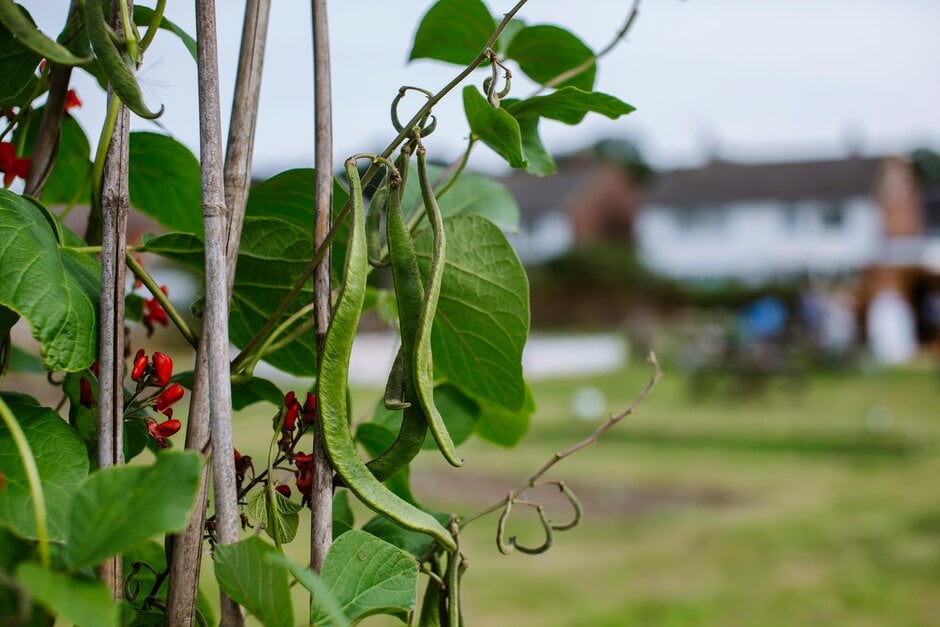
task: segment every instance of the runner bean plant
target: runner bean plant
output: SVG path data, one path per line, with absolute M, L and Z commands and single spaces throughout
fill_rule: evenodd
M 474 148 L 485 144 L 514 168 L 547 177 L 556 167 L 538 132 L 542 118 L 576 126 L 591 112 L 615 119 L 634 110 L 617 96 L 594 91 L 598 60 L 624 39 L 636 15 L 635 3 L 608 46 L 596 52 L 564 27 L 526 21 L 523 0 L 490 7 L 481 0 L 438 0 L 430 5 L 416 29 L 409 59 L 429 59 L 459 67 L 447 85 L 404 86 L 388 98 L 389 143 L 381 153 L 351 155 L 333 178 L 331 106 L 329 38 L 325 0 L 312 0 L 316 168 L 286 170 L 248 189 L 270 0 L 247 0 L 228 140 L 223 150 L 214 0 L 196 0 L 196 32 L 192 36 L 164 16 L 165 0 L 147 6 L 127 0 L 72 0 L 59 34 L 42 33 L 24 6 L 0 0 L 0 252 L 0 379 L 10 373 L 43 371 L 62 399 L 52 407 L 17 389 L 0 391 L 0 624 L 39 625 L 60 618 L 80 625 L 243 624 L 248 613 L 267 625 L 348 625 L 380 612 L 417 625 L 464 625 L 459 586 L 471 561 L 461 550 L 461 529 L 491 514 L 496 547 L 502 552 L 541 553 L 581 519 L 581 505 L 564 481 L 543 478 L 561 460 L 585 447 L 633 410 L 659 377 L 658 365 L 635 403 L 478 512 L 438 512 L 417 500 L 409 486 L 409 465 L 417 455 L 441 455 L 451 466 L 473 465 L 458 449 L 472 435 L 508 448 L 520 443 L 536 407 L 523 377 L 522 354 L 530 326 L 527 276 L 503 232 L 519 227 L 519 209 L 501 183 L 465 170 Z M 156 36 L 176 38 L 191 54 L 199 79 L 200 158 L 165 132 L 129 132 L 131 118 L 156 119 L 174 103 L 154 102 L 141 91 L 137 75 Z M 348 385 L 351 351 L 360 318 L 372 310 L 401 337 L 384 393 L 363 421 L 354 420 Z M 461 97 L 470 131 L 466 149 L 450 167 L 434 166 L 425 141 L 438 127 L 462 121 L 437 119 L 434 107 L 448 97 Z M 203 287 L 189 312 L 179 311 L 140 259 L 144 252 L 191 269 Z M 109 97 L 93 151 L 86 130 L 70 113 L 82 100 L 69 83 L 77 71 L 90 74 Z M 231 413 L 256 404 L 271 416 L 271 437 L 263 459 L 240 453 Z M 507 520 L 519 506 L 534 509 L 544 529 L 544 542 L 528 547 L 507 536 Z M 547 482 L 572 504 L 560 523 L 526 492 Z M 316 383 L 308 390 L 284 390 L 255 373 L 260 362 Z M 153 218 L 162 231 L 129 245 L 126 232 L 131 211 Z M 36 354 L 13 343 L 11 330 L 21 319 L 38 343 Z M 217 582 L 221 600 L 211 604 L 199 588 L 201 570 L 209 568 Z M 310 560 L 300 563 L 284 548 L 303 534 L 311 539 Z M 310 604 L 295 608 L 289 590 L 296 584 L 310 591 Z M 64 220 L 76 205 L 90 208 L 80 229 Z M 176 331 L 194 353 L 182 360 L 167 334 Z M 352 498 L 372 511 L 365 520 L 353 520 Z M 128 328 L 144 326 L 147 339 L 132 347 Z M 399 107 L 407 101 L 421 105 L 404 123 Z M 528 78 L 535 91 L 519 95 L 518 73 Z M 300 529 L 302 509 L 310 508 L 310 529 Z M 178 369 L 167 352 L 194 367 Z

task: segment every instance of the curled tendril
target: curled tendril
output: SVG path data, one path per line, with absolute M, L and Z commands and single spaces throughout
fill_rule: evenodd
M 431 92 L 422 88 L 411 86 L 402 86 L 391 104 L 390 111 L 391 119 L 393 126 L 398 133 L 405 129 L 398 116 L 398 105 L 408 91 L 418 91 L 430 99 L 433 95 Z M 420 137 L 425 137 L 433 133 L 436 128 L 437 120 L 433 115 L 427 114 L 420 121 L 419 125 L 420 133 Z
M 500 106 L 500 100 L 510 94 L 512 72 L 499 61 L 497 55 L 492 49 L 488 49 L 487 55 L 491 63 L 491 76 L 484 79 L 483 88 L 488 102 L 493 109 L 498 109 Z M 502 89 L 497 92 L 498 74 L 498 68 L 503 70 L 504 85 Z
M 575 493 L 562 481 L 551 481 L 544 484 L 555 485 L 564 495 L 572 507 L 574 515 L 571 521 L 563 524 L 551 523 L 551 529 L 558 531 L 562 531 L 572 529 L 580 523 L 583 513 L 583 508 Z
M 505 526 L 512 508 L 512 495 L 510 494 L 507 498 L 504 508 L 500 515 L 497 526 L 497 532 L 496 541 L 498 550 L 505 555 L 509 555 L 512 551 L 513 546 L 512 542 L 506 543 L 504 542 L 505 532 Z
M 62 379 L 56 380 L 55 376 L 57 373 L 50 370 L 47 374 L 47 380 L 51 385 L 58 386 L 62 385 L 65 379 L 65 373 L 62 373 Z
M 519 544 L 514 536 L 509 538 L 509 543 L 521 552 L 532 555 L 542 553 L 551 548 L 552 542 L 552 527 L 550 522 L 546 517 L 544 509 L 541 505 L 520 501 L 519 503 L 525 504 L 535 508 L 537 511 L 545 533 L 545 539 L 542 544 L 535 547 L 527 547 Z
M 513 496 L 510 492 L 506 499 L 505 506 L 498 520 L 496 541 L 498 550 L 505 555 L 509 555 L 514 547 L 525 554 L 539 554 L 545 552 L 551 547 L 553 539 L 552 534 L 552 525 L 546 516 L 544 509 L 541 505 L 527 501 L 514 500 Z M 519 544 L 515 536 L 509 537 L 508 541 L 505 541 L 505 528 L 514 503 L 527 506 L 536 509 L 546 537 L 542 544 L 535 547 L 528 547 Z
M 131 602 L 135 601 L 139 597 L 142 587 L 141 581 L 138 577 L 141 570 L 145 568 L 155 575 L 159 576 L 159 572 L 144 562 L 134 562 L 131 567 L 130 571 L 124 579 L 123 588 L 124 599 Z

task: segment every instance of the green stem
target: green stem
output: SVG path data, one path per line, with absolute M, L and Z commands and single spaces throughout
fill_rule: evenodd
M 301 336 L 314 326 L 315 321 L 312 317 L 311 319 L 299 326 L 294 330 L 279 341 L 270 345 L 260 353 L 262 358 L 283 348 Z
M 106 115 L 99 140 L 92 168 L 91 178 L 92 182 L 92 211 L 100 216 L 102 211 L 101 198 L 101 190 L 104 167 L 108 151 L 120 109 L 121 101 L 113 92 L 108 100 Z
M 268 519 L 268 524 L 270 528 L 270 535 L 275 540 L 276 548 L 283 553 L 282 545 L 278 528 L 277 507 L 277 493 L 273 482 L 274 452 L 280 435 L 279 431 L 283 420 L 283 416 L 279 416 L 278 424 L 271 441 L 269 448 L 267 459 L 267 479 L 265 488 L 267 493 Z
M 51 564 L 46 511 L 43 491 L 35 459 L 28 442 L 18 422 L 7 404 L 0 397 L 0 415 L 10 432 L 25 470 L 30 491 L 33 501 L 33 507 L 40 559 L 43 566 L 49 568 Z
M 152 277 L 137 261 L 129 252 L 125 256 L 126 263 L 133 273 L 144 285 L 151 293 L 165 310 L 172 321 L 190 345 L 194 348 L 198 347 L 198 337 L 189 327 L 185 321 L 156 283 Z
M 127 53 L 136 65 L 140 62 L 140 54 L 135 26 L 130 17 L 127 0 L 120 0 L 120 12 L 124 39 L 124 43 Z
M 63 246 L 62 248 L 78 254 L 100 254 L 102 251 L 102 246 L 91 246 L 73 247 Z
M 460 158 L 447 169 L 434 183 L 435 195 L 438 200 L 448 191 L 451 189 L 466 167 L 472 150 L 477 138 L 471 137 L 469 141 L 466 149 Z M 410 232 L 414 233 L 420 225 L 426 216 L 424 209 L 423 199 L 408 220 L 408 228 Z M 446 179 L 447 183 L 443 183 Z
M 260 359 L 266 354 L 274 351 L 271 346 L 277 338 L 299 319 L 314 310 L 314 303 L 309 303 L 293 314 L 273 331 L 266 339 L 260 348 L 246 365 L 245 370 L 248 375 L 252 374 L 255 366 Z
M 153 16 L 145 34 L 140 42 L 139 46 L 142 53 L 148 48 L 155 36 L 161 22 L 165 10 L 166 0 L 158 0 L 158 1 L 154 9 Z

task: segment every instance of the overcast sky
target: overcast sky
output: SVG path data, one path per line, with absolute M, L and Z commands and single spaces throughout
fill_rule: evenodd
M 938 0 L 643 0 L 638 19 L 627 40 L 601 62 L 596 88 L 633 104 L 638 111 L 615 122 L 593 114 L 577 128 L 543 120 L 542 131 L 546 145 L 555 152 L 569 151 L 606 136 L 633 138 L 657 168 L 694 163 L 714 154 L 733 159 L 769 160 L 841 155 L 851 149 L 870 154 L 907 151 L 922 144 L 940 147 L 940 8 Z M 406 63 L 416 25 L 432 2 L 363 0 L 359 2 L 329 1 L 333 63 L 335 157 L 381 149 L 394 134 L 388 120 L 388 105 L 402 83 L 438 89 L 460 69 L 455 66 L 426 61 Z M 313 133 L 309 2 L 273 1 L 254 165 L 259 176 L 313 163 Z M 169 33 L 161 32 L 147 55 L 139 76 L 149 105 L 167 105 L 160 124 L 194 151 L 198 148 L 195 65 L 182 45 Z M 629 0 L 530 0 L 518 15 L 530 24 L 561 23 L 595 49 L 603 47 L 623 23 Z M 240 38 L 243 2 L 218 0 L 223 119 L 228 114 Z M 463 147 L 468 130 L 457 90 L 436 108 L 439 128 L 428 141 L 430 155 L 443 160 L 453 158 Z M 104 96 L 82 71 L 72 81 L 86 105 L 76 114 L 94 143 L 103 116 Z M 54 35 L 61 28 L 68 0 L 22 0 L 42 29 Z M 168 2 L 167 16 L 193 34 L 192 2 Z M 475 152 L 472 164 L 479 169 L 498 170 L 502 161 L 485 147 Z M 485 0 L 494 13 L 505 12 L 515 3 L 511 0 Z M 527 94 L 532 86 L 513 77 L 513 96 Z M 154 128 L 151 122 L 136 120 L 137 129 Z M 478 84 L 486 74 L 481 70 L 472 80 Z

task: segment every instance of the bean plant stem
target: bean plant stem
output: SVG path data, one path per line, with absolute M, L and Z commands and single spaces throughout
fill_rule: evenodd
M 141 281 L 165 311 L 186 340 L 193 348 L 197 348 L 199 340 L 196 335 L 157 284 L 153 278 L 137 261 L 131 254 L 127 252 L 124 256 L 125 262 L 137 279 Z
M 231 406 L 231 388 L 228 351 L 228 300 L 225 244 L 227 240 L 226 213 L 224 192 L 215 5 L 214 0 L 196 0 L 196 11 L 200 136 L 200 157 L 205 244 L 206 301 L 204 323 L 207 329 L 205 354 L 208 361 L 209 421 L 213 451 L 212 462 L 217 539 L 220 544 L 232 544 L 238 541 L 238 519 Z M 236 603 L 221 592 L 221 622 L 225 625 L 244 625 L 244 616 Z
M 165 9 L 167 0 L 158 0 L 155 6 L 151 20 L 145 33 L 139 44 L 140 50 L 142 54 L 149 47 L 157 32 L 161 23 Z
M 317 364 L 319 369 L 331 316 L 330 249 L 332 190 L 332 110 L 331 75 L 326 0 L 312 0 L 312 12 L 315 118 L 315 156 L 316 178 L 314 245 L 316 249 L 325 251 L 320 256 L 325 262 L 317 265 L 314 276 L 314 306 Z M 316 428 L 313 429 L 312 472 L 313 483 L 311 493 L 310 567 L 320 574 L 332 540 L 333 469 L 325 452 L 319 417 L 320 407 L 318 403 Z M 310 602 L 312 608 L 314 595 L 311 591 Z

